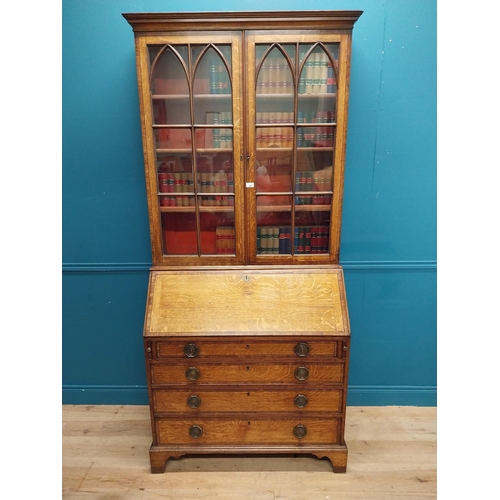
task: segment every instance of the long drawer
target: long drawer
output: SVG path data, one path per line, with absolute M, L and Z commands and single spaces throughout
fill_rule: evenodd
M 155 413 L 191 413 L 195 414 L 215 412 L 235 413 L 242 412 L 324 412 L 337 413 L 341 412 L 343 390 L 339 389 L 325 390 L 310 390 L 288 389 L 272 390 L 256 388 L 249 390 L 238 390 L 232 389 L 222 390 L 207 390 L 201 387 L 197 387 L 192 390 L 169 390 L 157 389 L 153 390 L 153 404 Z
M 163 445 L 192 445 L 197 446 L 226 444 L 224 445 L 296 445 L 327 444 L 332 445 L 339 444 L 339 438 L 340 418 L 325 419 L 308 417 L 304 418 L 294 418 L 290 416 L 285 419 L 262 418 L 262 416 L 249 415 L 248 420 L 241 416 L 237 419 L 218 418 L 166 419 L 156 418 L 156 425 L 158 444 Z
M 313 363 L 293 364 L 288 363 L 230 364 L 189 364 L 183 363 L 175 364 L 150 364 L 151 376 L 151 383 L 155 385 L 162 384 L 176 385 L 189 383 L 196 384 L 280 384 L 301 383 L 305 384 L 312 383 L 342 383 L 344 379 L 344 363 L 318 364 Z
M 237 356 L 242 358 L 283 356 L 302 357 L 314 357 L 319 356 L 331 358 L 337 357 L 339 352 L 338 341 L 319 339 L 308 340 L 286 339 L 256 339 L 249 337 L 225 338 L 216 340 L 196 339 L 182 339 L 164 340 L 156 342 L 154 350 L 154 358 L 159 360 L 169 358 L 199 358 L 230 357 Z

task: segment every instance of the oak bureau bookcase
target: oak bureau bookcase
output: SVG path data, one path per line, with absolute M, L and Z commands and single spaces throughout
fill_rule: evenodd
M 348 450 L 344 438 L 350 331 L 343 272 L 339 258 L 352 29 L 361 11 L 285 11 L 279 12 L 139 13 L 122 14 L 134 31 L 143 147 L 152 250 L 152 263 L 143 332 L 152 430 L 151 472 L 163 473 L 168 459 L 188 454 L 308 454 L 329 459 L 335 472 L 346 471 Z

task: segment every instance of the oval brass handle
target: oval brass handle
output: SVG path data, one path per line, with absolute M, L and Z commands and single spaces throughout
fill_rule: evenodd
M 294 399 L 294 405 L 298 408 L 304 408 L 307 406 L 308 402 L 308 398 L 304 395 L 300 394 L 301 395 L 297 395 Z
M 293 433 L 296 438 L 301 439 L 305 437 L 307 433 L 307 427 L 301 424 L 297 424 L 293 429 Z
M 309 375 L 309 372 L 307 368 L 305 367 L 297 367 L 294 372 L 295 378 L 301 381 L 303 381 L 307 379 Z
M 297 343 L 294 350 L 295 350 L 295 354 L 300 357 L 304 357 L 308 355 L 310 350 L 309 346 L 307 343 L 303 342 L 298 342 L 300 343 Z
M 192 408 L 193 409 L 199 408 L 201 404 L 201 398 L 196 395 L 192 395 L 188 397 L 187 402 L 188 407 Z
M 197 356 L 199 352 L 199 348 L 196 344 L 192 343 L 189 343 L 185 345 L 184 349 L 184 353 L 186 357 L 193 358 Z
M 189 436 L 196 439 L 201 437 L 203 433 L 203 429 L 198 425 L 192 425 L 189 430 Z
M 190 367 L 186 370 L 185 374 L 186 378 L 191 381 L 196 381 L 200 376 L 200 371 L 195 367 Z

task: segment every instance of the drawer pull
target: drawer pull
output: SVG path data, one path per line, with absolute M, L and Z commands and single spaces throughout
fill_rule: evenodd
M 201 437 L 203 433 L 203 432 L 202 428 L 198 425 L 192 425 L 189 430 L 189 433 L 190 437 L 196 439 Z
M 295 354 L 300 357 L 304 357 L 308 355 L 310 350 L 309 346 L 307 343 L 303 342 L 298 342 L 300 343 L 297 343 L 294 350 L 295 350 Z
M 199 353 L 199 348 L 196 344 L 192 343 L 188 343 L 184 348 L 184 353 L 186 357 L 192 358 L 196 357 Z
M 187 402 L 188 407 L 192 408 L 193 409 L 199 408 L 201 404 L 201 398 L 196 395 L 192 395 L 188 397 Z
M 297 395 L 294 400 L 294 405 L 298 408 L 304 408 L 307 406 L 308 402 L 308 398 L 304 395 L 300 394 L 301 395 Z
M 200 371 L 195 367 L 191 367 L 187 369 L 185 373 L 186 378 L 191 381 L 196 381 L 200 376 Z
M 297 367 L 294 372 L 295 378 L 300 381 L 303 381 L 307 379 L 309 375 L 309 372 L 307 368 L 305 367 Z
M 307 433 L 307 427 L 301 424 L 297 424 L 293 429 L 293 433 L 296 438 L 301 439 L 305 437 Z

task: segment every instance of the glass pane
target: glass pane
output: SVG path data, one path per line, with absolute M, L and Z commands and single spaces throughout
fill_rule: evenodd
M 297 152 L 297 166 L 295 180 L 295 190 L 297 193 L 310 191 L 319 192 L 332 192 L 333 164 L 333 159 L 332 152 L 326 150 L 304 149 Z
M 160 49 L 154 47 L 150 49 L 150 55 L 153 60 L 151 84 L 152 88 L 153 116 L 153 124 L 190 124 L 190 112 L 188 95 L 189 89 L 186 73 L 187 69 L 187 47 L 183 45 L 177 46 L 170 46 Z
M 194 184 L 191 155 L 175 154 L 160 154 L 157 159 L 158 187 L 161 207 L 186 206 L 190 206 L 194 207 L 195 203 L 194 192 Z
M 292 160 L 293 158 L 292 151 L 284 151 L 276 150 L 272 156 L 266 151 L 262 152 L 258 152 L 256 166 L 255 184 L 257 193 L 290 193 L 292 190 L 292 179 L 293 165 Z M 266 197 L 266 199 L 272 199 L 272 197 Z
M 196 160 L 197 164 L 197 192 L 200 196 L 200 206 L 219 206 L 226 207 L 234 206 L 234 168 L 232 158 L 232 153 L 215 153 L 197 154 Z
M 196 214 L 192 208 L 181 209 L 187 211 L 179 211 L 165 212 L 162 213 L 162 226 L 163 234 L 164 254 L 169 255 L 198 255 L 197 248 Z
M 201 240 L 201 253 L 204 255 L 235 255 L 235 240 L 234 213 L 232 209 L 222 212 L 216 209 L 212 211 L 204 209 L 200 216 Z
M 293 64 L 295 47 L 293 46 L 284 46 L 282 47 L 289 59 L 287 59 L 281 50 L 275 47 L 267 54 L 262 62 L 257 76 L 256 87 L 256 94 L 293 94 L 293 78 L 290 64 Z M 267 47 L 258 45 L 256 61 L 259 65 Z
M 276 201 L 277 207 L 273 208 L 268 206 L 267 197 L 259 196 L 257 199 L 258 203 L 256 251 L 258 255 L 291 255 L 292 248 L 291 245 L 292 237 L 291 239 L 290 197 L 280 197 L 284 199 Z M 274 211 L 279 208 L 281 211 Z M 286 208 L 288 209 L 282 212 Z
M 229 71 L 231 70 L 231 45 L 197 45 L 192 47 L 192 55 L 194 67 L 194 119 L 196 124 L 205 124 L 210 125 L 222 123 L 232 124 L 232 91 Z
M 189 153 L 192 145 L 191 132 L 191 128 L 164 128 L 158 129 L 158 128 L 154 130 L 155 143 L 157 150 L 168 150 L 166 149 L 185 150 Z
M 294 236 L 294 254 L 326 254 L 329 250 L 329 241 L 330 211 L 302 211 L 297 207 L 295 219 Z

